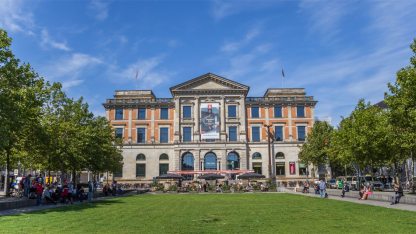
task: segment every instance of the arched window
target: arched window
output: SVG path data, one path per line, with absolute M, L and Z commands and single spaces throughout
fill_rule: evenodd
M 186 170 L 193 171 L 194 169 L 194 158 L 192 154 L 193 153 L 188 152 L 186 153 L 182 156 L 182 170 Z
M 169 156 L 166 154 L 164 153 L 160 155 L 159 160 L 169 160 Z
M 136 164 L 136 177 L 145 177 L 146 175 L 146 163 L 141 161 L 145 161 L 146 159 L 145 155 L 141 153 L 136 156 L 136 161 L 139 161 Z
M 239 155 L 235 152 L 230 152 L 227 156 L 227 170 L 235 170 L 240 168 L 240 160 Z
M 217 168 L 217 156 L 212 152 L 210 152 L 206 154 L 204 158 L 204 169 L 207 170 L 216 170 Z
M 136 157 L 136 161 L 145 161 L 146 159 L 145 155 L 140 153 L 140 155 L 139 153 Z
M 254 154 L 253 152 L 252 159 L 261 159 L 262 157 L 260 153 L 259 152 L 255 152 Z
M 277 154 L 276 152 L 275 159 L 285 159 L 285 156 L 283 152 L 278 152 Z

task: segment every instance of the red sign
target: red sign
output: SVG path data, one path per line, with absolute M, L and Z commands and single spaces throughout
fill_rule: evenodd
M 291 175 L 297 174 L 296 173 L 296 171 L 295 162 L 289 162 L 289 170 Z

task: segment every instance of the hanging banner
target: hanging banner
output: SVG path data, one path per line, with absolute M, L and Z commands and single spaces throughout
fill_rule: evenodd
M 219 103 L 201 103 L 200 108 L 200 112 L 201 120 L 200 118 L 201 135 L 201 139 L 219 139 L 220 137 L 220 122 Z
M 289 162 L 289 170 L 291 175 L 297 174 L 296 173 L 295 162 Z

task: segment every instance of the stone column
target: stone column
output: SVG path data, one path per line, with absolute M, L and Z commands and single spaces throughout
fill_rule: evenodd
M 238 110 L 239 115 L 238 115 L 240 127 L 239 132 L 240 133 L 239 136 L 240 141 L 246 141 L 247 137 L 246 116 L 246 115 L 245 97 L 242 95 L 241 95 L 238 103 L 239 103 L 238 107 L 237 107 L 239 111 Z
M 292 109 L 290 105 L 288 105 L 288 119 L 289 135 L 289 141 L 293 141 L 293 136 L 292 121 Z
M 181 116 L 180 118 L 181 113 L 180 108 L 181 110 L 180 99 L 179 97 L 175 97 L 174 102 L 175 100 L 174 125 L 174 142 L 179 142 L 180 140 L 180 124 Z
M 221 118 L 221 125 L 220 138 L 222 141 L 226 141 L 226 133 L 225 114 L 225 97 L 223 96 L 221 96 L 221 107 L 220 112 Z
M 155 106 L 152 106 L 151 109 L 151 141 L 152 143 L 155 142 L 155 131 L 154 133 L 155 129 Z
M 130 144 L 132 140 L 132 110 L 130 107 L 128 110 L 128 140 Z
M 194 128 L 194 141 L 200 141 L 200 119 L 199 114 L 200 116 L 199 105 L 199 99 L 197 96 L 194 101 L 193 110 Z

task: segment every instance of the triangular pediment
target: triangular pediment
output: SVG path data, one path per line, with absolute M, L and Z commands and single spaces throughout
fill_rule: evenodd
M 207 74 L 200 76 L 182 83 L 170 88 L 172 93 L 184 91 L 201 91 L 214 90 L 212 91 L 218 90 L 227 91 L 225 90 L 241 91 L 247 93 L 249 89 L 249 87 L 245 85 L 239 83 L 225 78 L 211 73 L 207 73 Z

